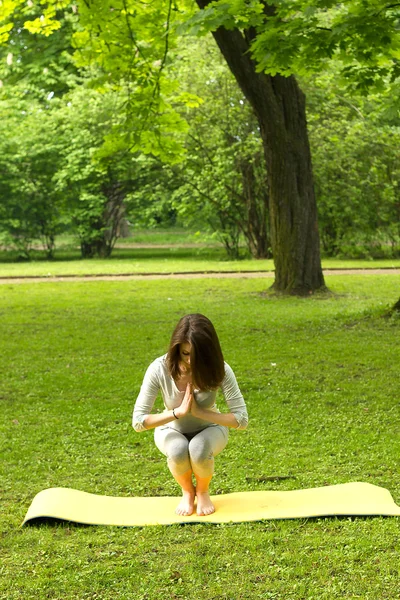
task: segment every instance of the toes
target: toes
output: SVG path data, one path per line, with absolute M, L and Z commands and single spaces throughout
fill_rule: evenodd
M 197 513 L 198 516 L 207 516 L 214 513 L 215 512 L 215 508 L 213 507 L 209 507 L 211 508 L 200 509 Z
M 189 508 L 187 508 L 177 507 L 175 511 L 176 514 L 180 516 L 190 516 L 192 513 L 194 511 Z

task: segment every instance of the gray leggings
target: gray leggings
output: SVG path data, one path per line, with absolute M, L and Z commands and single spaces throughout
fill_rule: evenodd
M 172 474 L 180 476 L 190 470 L 200 477 L 203 478 L 212 476 L 214 471 L 214 456 L 221 452 L 227 444 L 228 438 L 228 428 L 220 425 L 216 425 L 207 427 L 199 432 L 184 434 L 172 428 L 166 427 L 159 427 L 155 428 L 154 438 L 157 447 L 167 458 L 168 465 Z

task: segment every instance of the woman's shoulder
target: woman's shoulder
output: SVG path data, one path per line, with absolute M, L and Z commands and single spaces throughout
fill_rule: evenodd
M 233 373 L 233 370 L 229 364 L 224 360 L 224 365 L 225 373 Z
M 235 375 L 233 370 L 229 364 L 225 361 L 224 362 L 224 366 L 225 374 L 224 381 L 228 381 L 232 379 L 235 379 Z
M 151 362 L 149 366 L 149 369 L 160 370 L 167 368 L 166 357 L 167 359 L 167 354 L 158 357 Z
M 153 383 L 160 382 L 165 379 L 165 374 L 167 371 L 165 356 L 162 356 L 155 359 L 149 364 L 147 368 L 144 376 L 145 380 L 149 380 L 153 382 Z

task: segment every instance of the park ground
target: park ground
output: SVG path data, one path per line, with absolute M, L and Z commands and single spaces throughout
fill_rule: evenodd
M 250 424 L 245 432 L 231 432 L 229 446 L 217 460 L 212 494 L 252 490 L 289 490 L 361 480 L 387 488 L 400 504 L 399 460 L 400 452 L 399 378 L 400 350 L 398 317 L 387 312 L 399 297 L 399 275 L 390 270 L 382 274 L 326 275 L 329 292 L 304 299 L 278 297 L 267 290 L 271 282 L 265 277 L 98 281 L 26 282 L 23 286 L 8 282 L 1 286 L 1 456 L 1 599 L 122 599 L 155 600 L 161 598 L 320 600 L 345 599 L 394 600 L 400 597 L 399 572 L 399 520 L 395 518 L 364 518 L 302 519 L 213 526 L 204 524 L 139 528 L 87 527 L 66 523 L 43 523 L 21 529 L 21 522 L 34 495 L 46 487 L 64 486 L 100 494 L 153 496 L 179 493 L 149 433 L 135 434 L 130 425 L 132 408 L 146 367 L 154 357 L 164 354 L 172 328 L 183 313 L 202 312 L 212 319 L 220 336 L 226 360 L 233 366 L 250 412 Z M 3 263 L 0 276 L 40 274 L 41 262 L 27 264 Z M 60 261 L 65 273 L 76 270 L 76 264 Z M 156 272 L 167 272 L 160 263 Z
M 236 273 L 272 276 L 274 268 L 273 259 L 254 260 L 245 254 L 241 260 L 229 260 L 223 247 L 213 241 L 201 242 L 193 242 L 193 236 L 179 236 L 179 232 L 169 232 L 163 235 L 134 236 L 135 243 L 131 243 L 130 239 L 121 241 L 108 259 L 82 259 L 75 243 L 62 244 L 56 251 L 54 260 L 46 260 L 43 251 L 33 251 L 31 261 L 18 261 L 16 252 L 0 249 L 0 280 L 11 278 L 45 278 L 49 279 L 71 277 L 123 277 L 141 275 L 169 275 L 186 273 L 191 274 Z M 370 272 L 379 269 L 391 270 L 400 269 L 400 257 L 382 257 L 374 260 L 370 257 L 358 258 L 337 257 L 339 258 L 322 258 L 323 271 L 366 270 Z M 176 241 L 176 236 L 183 241 Z

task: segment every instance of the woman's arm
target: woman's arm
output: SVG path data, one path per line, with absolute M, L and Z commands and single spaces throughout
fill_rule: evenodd
M 159 426 L 166 424 L 177 419 L 173 415 L 172 409 L 168 411 L 157 414 L 150 414 L 145 417 L 142 423 L 145 430 L 152 429 Z
M 221 388 L 230 411 L 234 415 L 238 425 L 235 427 L 238 429 L 246 429 L 248 424 L 248 417 L 247 408 L 242 394 L 240 390 L 234 373 L 231 367 L 225 362 L 225 376 L 223 382 L 222 380 Z
M 184 416 L 190 412 L 192 406 L 193 400 L 193 394 L 192 389 L 190 383 L 188 383 L 186 389 L 182 402 L 180 406 L 172 410 L 158 414 L 150 414 L 146 416 L 143 422 L 144 429 L 152 429 L 159 426 L 163 425 L 180 418 Z
M 160 390 L 160 386 L 158 372 L 158 362 L 154 361 L 148 368 L 145 374 L 139 394 L 135 403 L 132 420 L 132 425 L 136 432 L 141 432 L 146 430 L 144 422 L 151 412 L 156 398 Z
M 234 428 L 238 428 L 239 424 L 235 417 L 234 413 L 219 413 L 208 409 L 200 408 L 196 402 L 194 401 L 192 405 L 191 412 L 193 416 L 198 418 L 212 423 L 229 427 Z
M 229 413 L 220 413 L 199 407 L 197 403 L 193 402 L 191 413 L 196 417 L 207 421 L 213 423 L 237 429 L 246 429 L 248 422 L 248 416 L 246 406 L 244 400 L 237 383 L 234 373 L 230 366 L 225 363 L 225 377 L 221 384 L 221 388 L 230 411 Z

